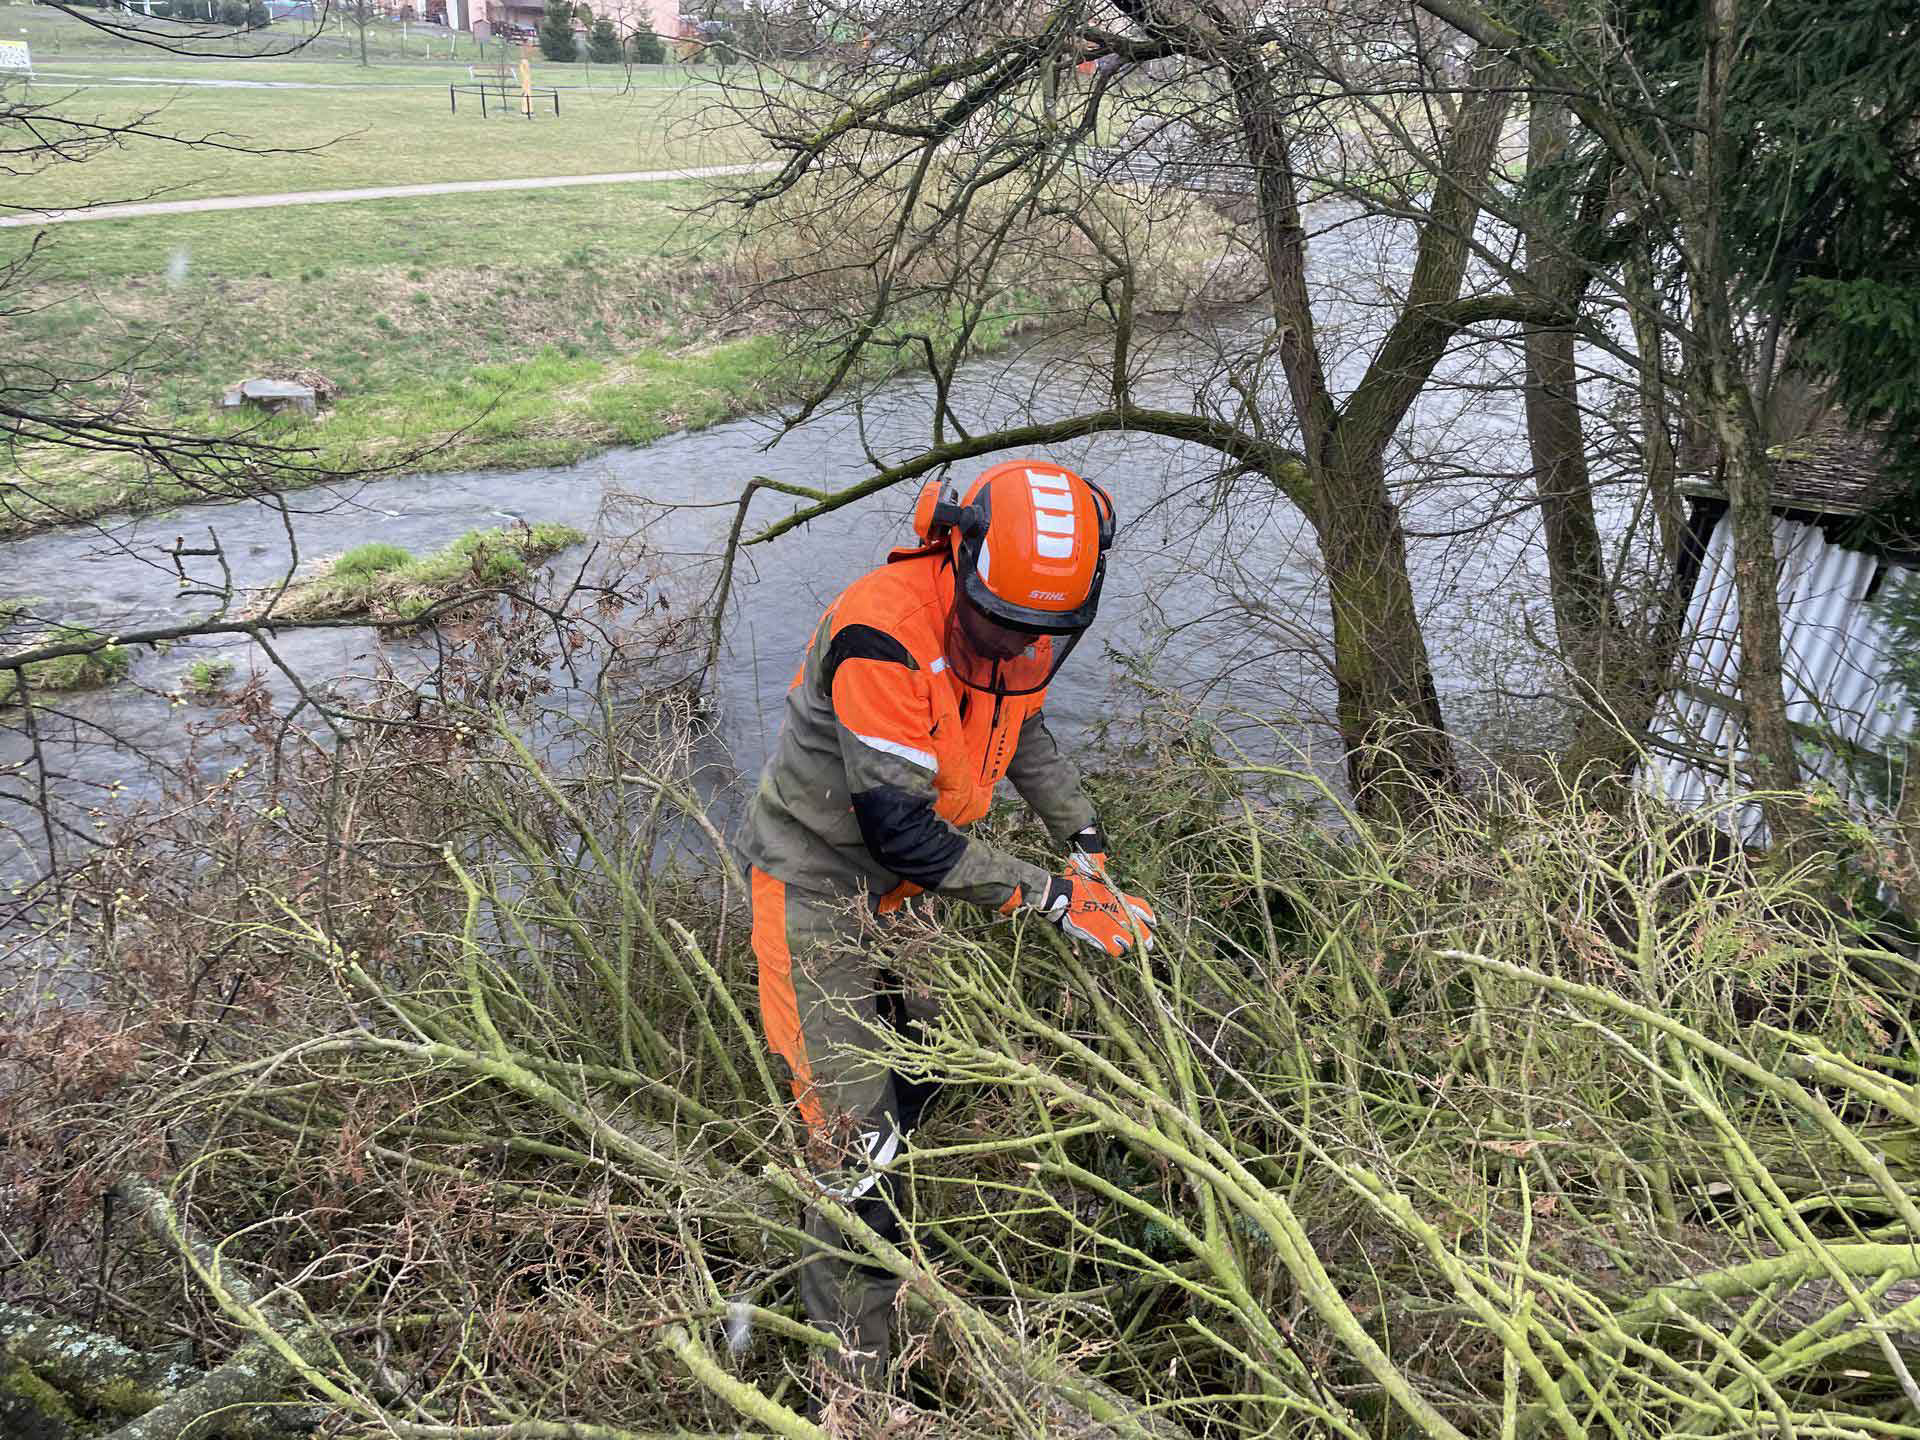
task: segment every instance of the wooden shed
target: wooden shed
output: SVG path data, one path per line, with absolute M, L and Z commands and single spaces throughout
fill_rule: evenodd
M 1851 431 L 1826 431 L 1775 450 L 1774 544 L 1778 563 L 1785 693 L 1803 764 L 1810 778 L 1831 784 L 1848 807 L 1864 813 L 1882 807 L 1898 770 L 1894 760 L 1915 728 L 1915 711 L 1890 674 L 1894 643 L 1870 602 L 1920 573 L 1920 549 L 1893 548 L 1862 538 L 1861 516 L 1888 496 L 1878 441 Z M 1733 576 L 1731 527 L 1725 493 L 1709 481 L 1683 485 L 1691 503 L 1689 537 L 1678 580 L 1688 597 L 1681 645 L 1667 693 L 1655 713 L 1647 780 L 1681 807 L 1698 807 L 1750 788 L 1739 676 L 1738 599 Z M 1728 812 L 1727 823 L 1749 843 L 1766 843 L 1759 807 L 1750 803 Z

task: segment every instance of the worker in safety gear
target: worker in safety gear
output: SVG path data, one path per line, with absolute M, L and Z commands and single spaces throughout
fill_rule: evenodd
M 1063 756 L 1042 715 L 1047 685 L 1095 616 L 1114 530 L 1114 504 L 1103 489 L 1059 465 L 1019 459 L 990 467 L 959 500 L 935 481 L 922 492 L 913 518 L 919 542 L 853 582 L 825 611 L 789 692 L 783 729 L 749 808 L 741 847 L 751 867 L 752 943 L 758 962 L 762 1021 L 769 1047 L 786 1062 L 823 1193 L 891 1240 L 900 1234 L 886 1170 L 916 1122 L 928 1089 L 863 1058 L 878 1024 L 911 1024 L 902 990 L 867 948 L 875 922 L 923 891 L 967 901 L 1004 915 L 1031 910 L 1107 957 L 1151 943 L 1152 908 L 1111 886 L 1102 831 L 1074 766 Z M 886 1373 L 894 1280 L 881 1271 L 821 1256 L 800 1267 L 800 1292 L 810 1318 L 843 1336 L 842 1367 L 870 1384 Z M 999 780 L 1007 777 L 1072 859 L 1053 875 L 964 833 L 985 814 Z M 845 1242 L 824 1214 L 809 1212 L 807 1233 L 829 1247 Z

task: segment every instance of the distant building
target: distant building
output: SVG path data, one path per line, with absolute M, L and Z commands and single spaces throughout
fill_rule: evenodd
M 544 15 L 544 6 L 540 0 L 469 0 L 478 20 L 484 18 L 494 35 L 510 34 L 517 30 L 524 36 L 529 33 L 536 33 Z
M 679 0 L 603 0 L 593 6 L 596 18 L 610 18 L 617 32 L 624 37 L 640 31 L 650 31 L 661 38 L 670 56 L 674 53 L 676 43 L 693 35 L 692 25 L 682 21 Z
M 649 30 L 661 36 L 671 52 L 674 42 L 692 32 L 680 19 L 680 0 L 589 0 L 585 0 L 595 19 L 611 18 L 617 32 L 623 37 L 638 30 Z M 544 15 L 543 0 L 445 0 L 450 28 L 497 34 L 510 27 L 537 31 Z
M 1920 573 L 1920 551 L 1861 540 L 1858 519 L 1887 496 L 1878 444 L 1853 432 L 1829 431 L 1777 448 L 1774 459 L 1774 540 L 1782 621 L 1783 679 L 1789 718 L 1808 779 L 1829 783 L 1856 813 L 1875 809 L 1903 742 L 1916 731 L 1915 712 L 1889 674 L 1894 645 L 1869 602 Z M 1725 494 L 1711 483 L 1685 485 L 1693 506 L 1680 579 L 1689 595 L 1680 654 L 1652 728 L 1648 782 L 1682 808 L 1696 808 L 1751 787 L 1740 686 L 1739 604 L 1733 578 L 1732 535 Z M 1726 821 L 1749 843 L 1766 843 L 1759 806 L 1746 803 Z

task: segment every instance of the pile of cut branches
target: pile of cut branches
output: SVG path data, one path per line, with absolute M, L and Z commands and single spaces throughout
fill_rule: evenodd
M 1725 843 L 1709 817 L 1603 812 L 1500 784 L 1399 833 L 1276 799 L 1307 781 L 1184 746 L 1156 755 L 1108 807 L 1125 880 L 1152 895 L 1164 922 L 1152 955 L 1094 964 L 1046 926 L 935 906 L 875 932 L 895 971 L 944 1001 L 925 1033 L 874 1035 L 875 1055 L 946 1088 L 897 1166 L 907 1225 L 897 1246 L 847 1216 L 847 1248 L 905 1281 L 891 1394 L 850 1397 L 825 1381 L 836 1338 L 811 1326 L 791 1298 L 809 1182 L 787 1102 L 758 1039 L 744 900 L 698 769 L 707 744 L 684 708 L 609 704 L 599 725 L 540 756 L 509 727 L 368 727 L 326 764 L 264 766 L 198 797 L 167 844 L 109 851 L 76 901 L 70 952 L 89 980 L 22 995 L 5 1044 L 6 1299 L 110 1329 L 146 1355 L 186 1338 L 201 1377 L 171 1391 L 169 1423 L 204 1398 L 193 1434 L 245 1433 L 272 1418 L 416 1440 L 843 1434 L 1011 1436 L 1920 1434 L 1920 1225 L 1910 961 L 1821 899 L 1826 874 L 1773 869 Z M 74 1423 L 133 1436 L 140 1421 L 79 1406 Z M 999 820 L 1002 841 L 1043 855 L 1037 832 Z

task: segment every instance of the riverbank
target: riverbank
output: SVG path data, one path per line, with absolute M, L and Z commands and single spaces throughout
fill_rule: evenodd
M 362 545 L 330 561 L 281 592 L 276 590 L 257 614 L 281 620 L 355 619 L 410 620 L 456 595 L 523 580 L 529 568 L 588 538 L 571 526 L 544 524 L 513 529 L 472 530 L 438 552 L 417 559 L 400 547 L 377 543 Z
M 380 263 L 333 270 L 317 265 L 235 276 L 246 246 L 224 231 L 272 232 L 290 224 L 283 211 L 167 218 L 166 228 L 187 255 L 203 227 L 213 249 L 210 277 L 171 284 L 138 271 L 140 220 L 117 224 L 90 250 L 108 272 L 85 285 L 55 280 L 34 291 L 15 328 L 26 352 L 58 371 L 108 377 L 80 390 L 125 423 L 288 446 L 290 464 L 216 483 L 162 469 L 124 451 L 21 445 L 11 475 L 0 476 L 0 541 L 113 515 L 151 514 L 185 503 L 290 491 L 347 477 L 566 466 L 615 446 L 637 446 L 791 403 L 827 378 L 838 360 L 833 346 L 808 347 L 773 314 L 741 305 L 738 298 L 770 264 L 668 258 L 700 238 L 686 220 L 693 185 L 667 184 L 516 197 L 516 207 L 554 216 L 558 234 L 578 241 L 558 258 L 428 267 L 459 221 L 494 208 L 483 195 L 324 208 L 388 212 Z M 968 332 L 970 353 L 991 355 L 1017 335 L 1074 325 L 1084 310 L 1070 288 L 1037 277 L 1036 295 L 1009 293 Z M 223 419 L 208 410 L 225 387 L 254 375 L 324 380 L 335 399 L 314 417 Z M 1171 249 L 1165 284 L 1200 292 L 1221 251 L 1218 217 L 1209 217 L 1186 245 Z M 891 346 L 882 339 L 866 349 L 864 379 L 921 372 L 921 346 Z M 930 313 L 926 329 L 940 346 L 954 322 Z
M 752 375 L 766 364 L 765 327 L 711 322 L 726 262 L 699 207 L 715 198 L 709 183 L 664 179 L 559 190 L 395 198 L 311 207 L 147 216 L 0 232 L 9 367 L 41 408 L 107 426 L 105 444 L 17 444 L 0 479 L 0 539 L 115 513 L 151 512 L 185 501 L 284 489 L 357 472 L 553 464 L 777 403 Z M 163 198 L 172 201 L 384 184 L 680 169 L 762 157 L 745 127 L 699 120 L 710 100 L 701 86 L 638 84 L 617 67 L 598 81 L 583 67 L 539 67 L 538 81 L 573 85 L 559 114 L 507 128 L 449 109 L 447 86 L 465 67 L 345 70 L 298 60 L 202 60 L 186 65 L 148 56 L 144 86 L 33 90 L 58 113 L 133 128 L 120 144 L 32 172 L 10 198 L 20 210 Z M 253 376 L 324 376 L 338 401 L 310 423 L 233 421 L 213 415 L 223 390 Z M 136 454 L 117 448 L 127 427 L 186 436 L 224 434 L 306 448 L 288 468 L 236 456 L 207 475 L 179 445 Z
M 43 660 L 14 669 L 0 670 L 0 709 L 25 703 L 24 693 L 65 693 L 102 688 L 123 679 L 130 667 L 132 658 L 126 648 L 106 642 L 96 651 Z M 22 648 L 60 644 L 105 642 L 108 638 L 86 627 L 59 625 L 39 631 Z M 29 602 L 0 599 L 0 631 L 6 631 Z
M 426 297 L 408 327 L 389 320 L 394 352 L 374 366 L 370 393 L 344 392 L 315 418 L 284 417 L 246 422 L 207 420 L 174 411 L 151 415 L 154 424 L 283 445 L 299 451 L 297 468 L 275 472 L 271 489 L 281 494 L 363 472 L 419 474 L 566 466 L 614 446 L 637 446 L 769 409 L 799 397 L 830 373 L 831 359 L 805 353 L 784 336 L 753 332 L 749 320 L 732 339 L 699 338 L 699 304 L 724 283 L 711 272 L 665 302 L 677 313 L 653 319 L 649 341 L 611 354 L 617 333 L 602 312 L 570 311 L 571 325 L 541 326 L 536 319 L 546 308 L 527 290 L 520 331 L 554 338 L 524 355 L 447 371 L 447 352 L 494 343 L 446 320 L 465 307 L 456 290 Z M 193 479 L 154 473 L 136 457 L 43 447 L 22 449 L 16 474 L 0 479 L 0 539 L 14 539 L 102 516 L 149 514 L 185 503 L 222 498 L 223 492 Z M 975 351 L 989 354 L 1025 327 L 1016 307 L 976 328 L 970 340 Z M 395 376 L 400 356 L 438 346 L 442 353 L 417 378 Z M 255 367 L 255 374 L 337 377 L 315 366 L 276 364 Z

